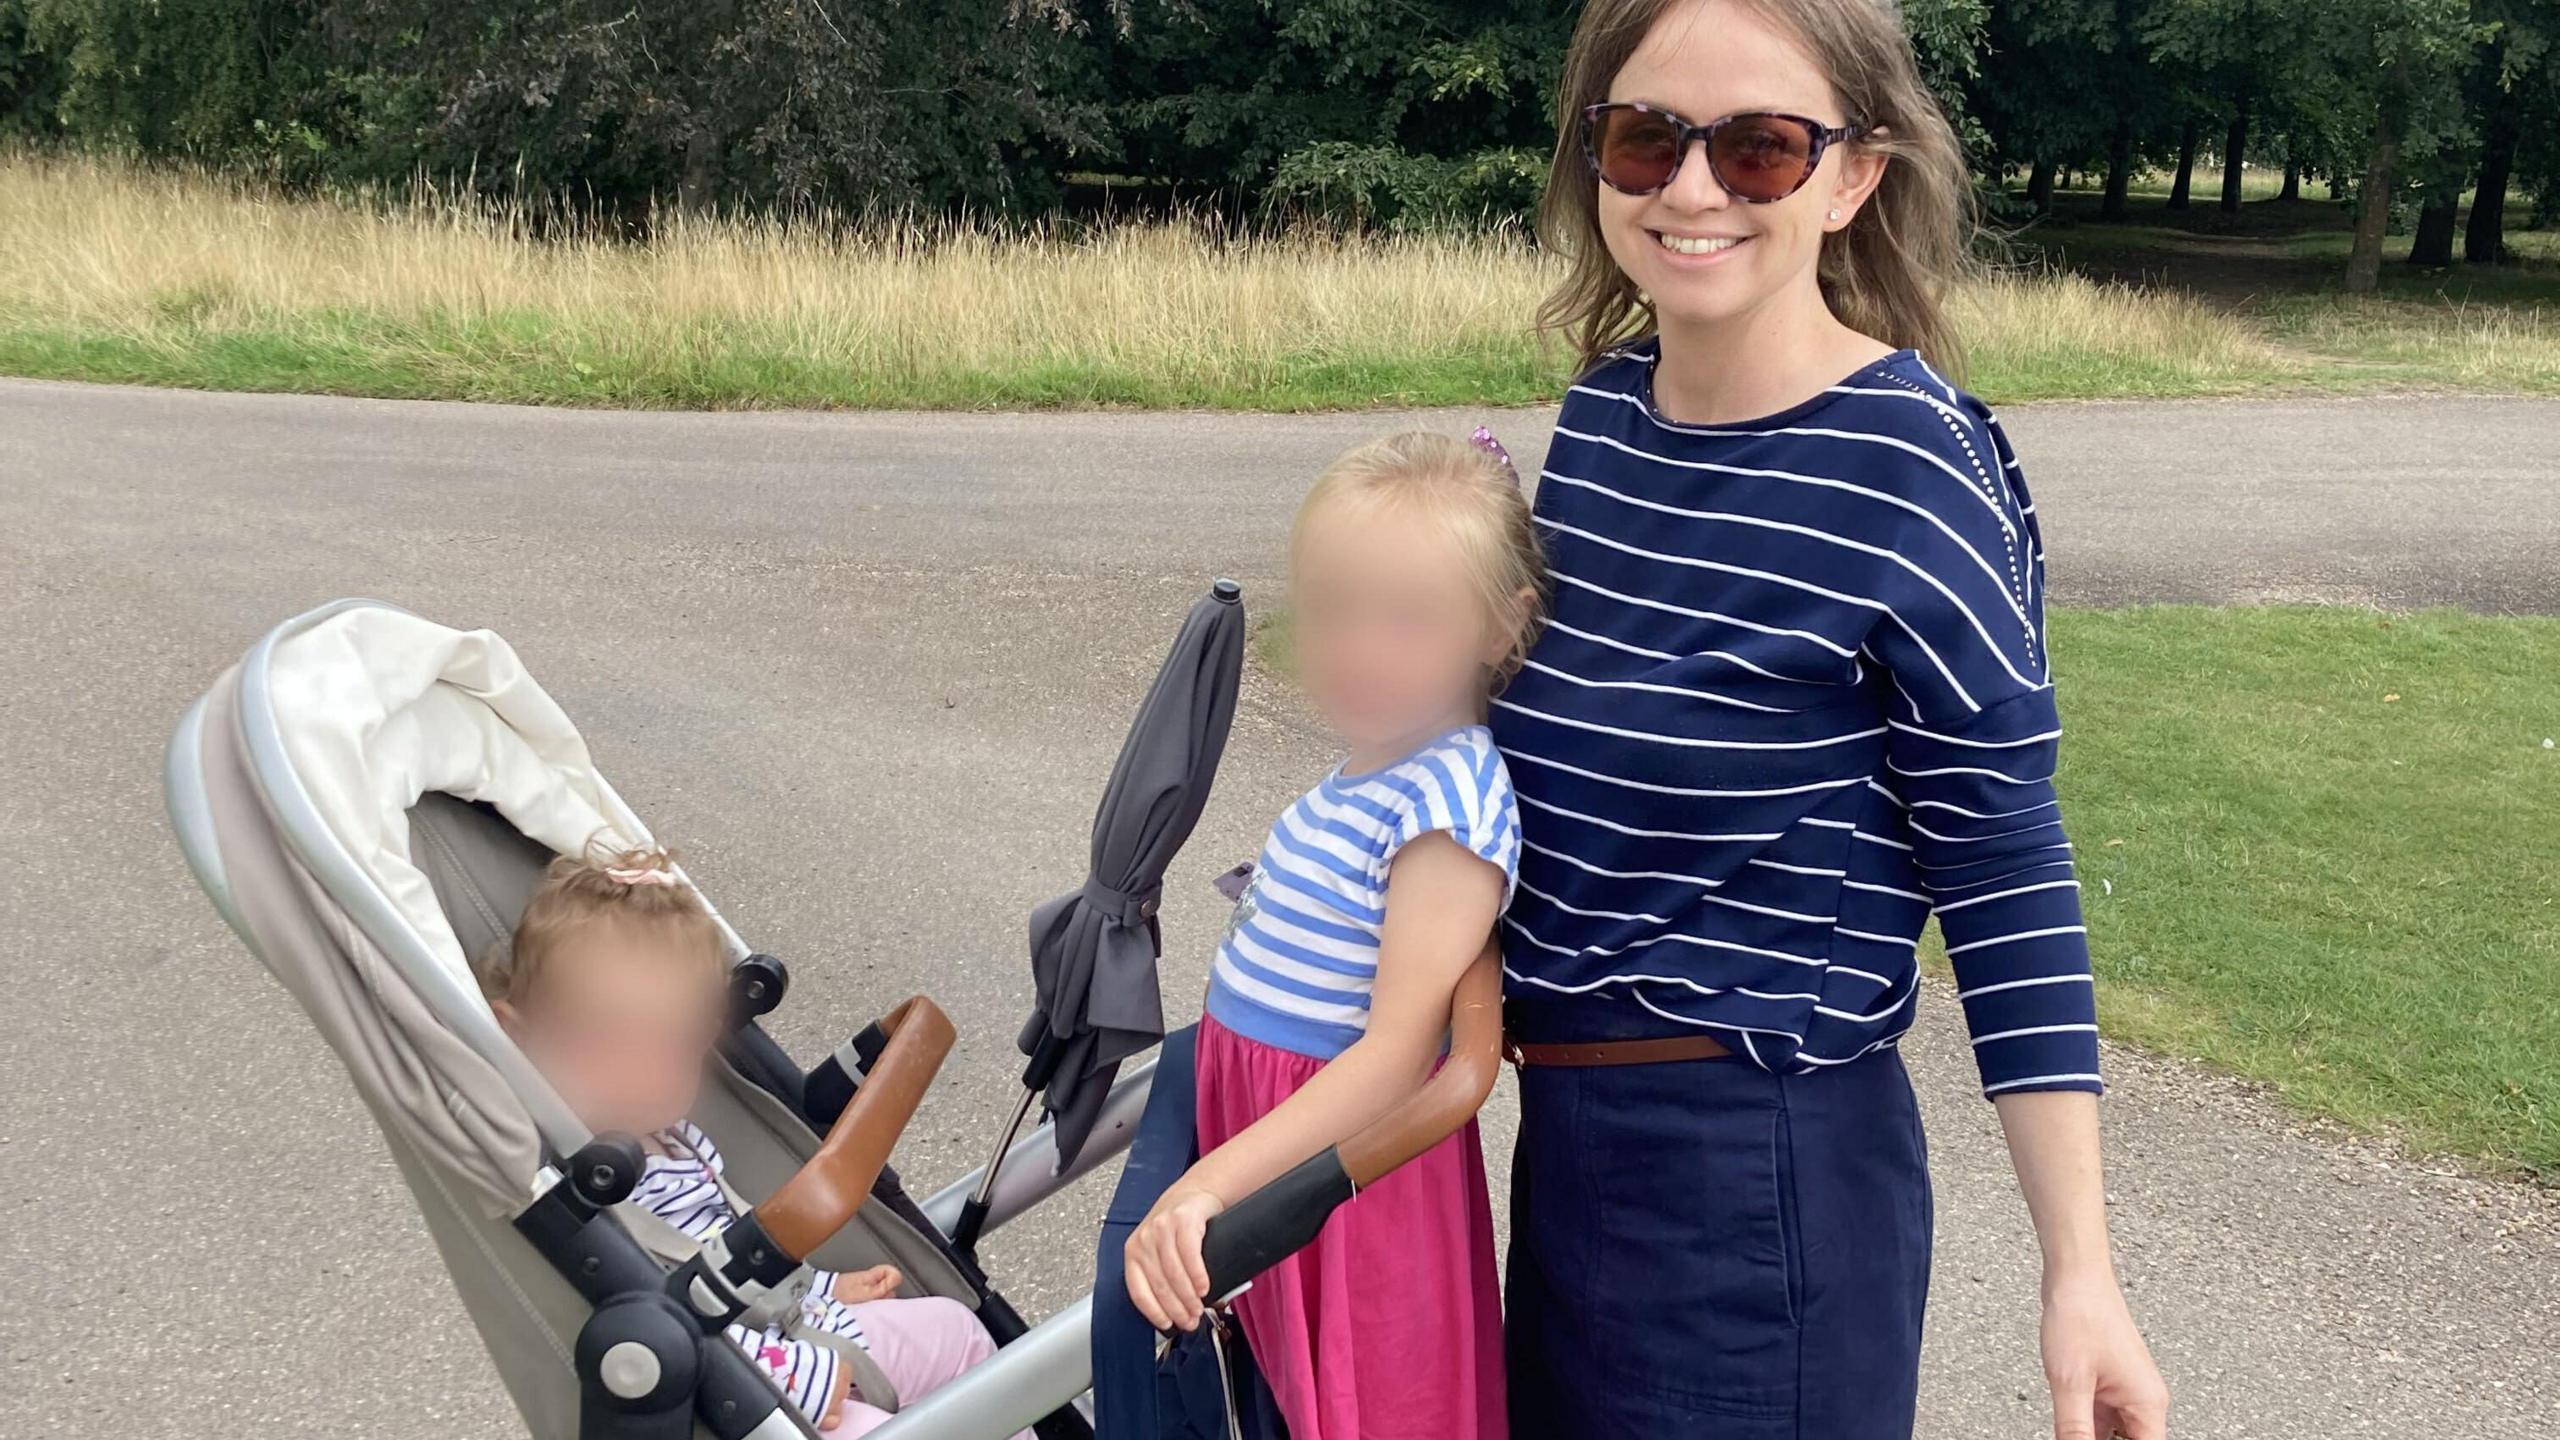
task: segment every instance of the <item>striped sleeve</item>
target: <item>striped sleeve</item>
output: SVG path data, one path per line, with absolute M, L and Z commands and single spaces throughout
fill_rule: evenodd
M 1503 761 L 1486 732 L 1480 729 L 1427 749 L 1399 766 L 1396 778 L 1403 801 L 1381 863 L 1390 863 L 1404 845 L 1424 834 L 1441 831 L 1503 873 L 1506 907 L 1517 875 L 1520 847 L 1517 805 Z
M 1886 608 L 1867 644 L 1890 678 L 1884 788 L 1906 814 L 1915 859 L 1947 946 L 1986 1096 L 2042 1090 L 2100 1091 L 2093 985 L 2078 882 L 2054 787 L 2061 731 L 2045 651 L 2040 544 L 2034 518 L 1995 423 L 1964 413 L 1942 458 L 1967 483 L 1959 488 L 1934 475 L 1926 514 L 1909 517 L 1880 590 Z

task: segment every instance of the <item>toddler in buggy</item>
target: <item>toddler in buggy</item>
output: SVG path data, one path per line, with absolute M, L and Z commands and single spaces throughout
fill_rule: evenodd
M 637 1232 L 674 1242 L 663 1253 L 678 1260 L 734 1223 L 743 1206 L 731 1198 L 719 1149 L 701 1128 L 686 1120 L 724 1025 L 726 957 L 712 917 L 662 849 L 637 849 L 610 856 L 564 856 L 551 862 L 508 944 L 483 959 L 479 978 L 502 1025 L 591 1127 L 639 1136 L 648 1158 L 624 1214 Z M 805 1417 L 840 1440 L 871 1433 L 890 1419 L 856 1380 L 857 1369 L 876 1370 L 900 1396 L 921 1397 L 992 1355 L 996 1345 L 968 1308 L 946 1297 L 896 1298 L 896 1268 L 884 1265 L 852 1273 L 813 1271 L 773 1314 L 742 1317 L 725 1331 Z
M 894 1264 L 902 1296 L 943 1296 L 971 1309 L 1001 1347 L 993 1358 L 911 1404 L 883 1377 L 856 1375 L 862 1395 L 893 1415 L 870 1440 L 1000 1440 L 1034 1421 L 1045 1440 L 1091 1436 L 1082 1398 L 1095 1376 L 1090 1297 L 1026 1326 L 954 1234 L 994 1231 L 1125 1151 L 1149 1096 L 1153 1058 L 1134 1056 L 1080 1122 L 1089 1140 L 1063 1148 L 1051 1124 L 1002 1141 L 991 1164 L 918 1202 L 885 1160 L 955 1037 L 930 999 L 907 999 L 805 1071 L 757 1023 L 783 999 L 789 977 L 704 904 L 730 958 L 731 1017 L 688 1120 L 718 1144 L 730 1183 L 753 1204 L 683 1259 L 651 1252 L 623 1207 L 646 1169 L 640 1146 L 582 1123 L 500 1025 L 465 959 L 507 936 L 550 860 L 599 842 L 623 850 L 652 844 L 648 828 L 595 769 L 580 733 L 496 634 L 448 629 L 377 601 L 339 601 L 278 625 L 186 712 L 170 745 L 165 776 L 170 818 L 191 869 L 220 913 L 334 1049 L 380 1130 L 509 1395 L 537 1440 L 807 1440 L 817 1432 L 723 1333 L 727 1324 L 792 1294 L 808 1265 L 842 1273 Z M 1222 1294 L 1301 1244 L 1334 1204 L 1462 1125 L 1489 1089 L 1497 1062 L 1490 970 L 1429 1093 L 1239 1202 L 1209 1227 L 1208 1259 Z M 1242 619 L 1231 586 L 1215 603 Z

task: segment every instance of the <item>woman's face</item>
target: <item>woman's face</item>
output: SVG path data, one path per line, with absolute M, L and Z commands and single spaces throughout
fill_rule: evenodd
M 1814 275 L 1823 235 L 1846 225 L 1882 175 L 1884 157 L 1840 143 L 1825 149 L 1815 174 L 1790 196 L 1759 205 L 1736 200 L 1717 183 L 1701 142 L 1691 142 L 1669 185 L 1648 195 L 1626 195 L 1596 180 L 1600 229 L 1620 269 L 1647 295 L 1665 329 L 1743 323 L 1790 298 L 1819 300 Z M 1740 112 L 1783 112 L 1839 127 L 1849 120 L 1822 71 L 1794 37 L 1736 0 L 1686 0 L 1667 10 L 1617 74 L 1606 97 L 1613 102 L 1635 101 L 1674 112 L 1696 126 Z

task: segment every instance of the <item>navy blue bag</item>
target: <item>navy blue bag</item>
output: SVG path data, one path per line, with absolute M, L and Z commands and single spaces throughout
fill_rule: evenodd
M 1286 1440 L 1275 1400 L 1232 1321 L 1221 1317 L 1223 1345 L 1212 1339 L 1212 1326 L 1203 1324 L 1158 1357 L 1158 1335 L 1132 1305 L 1124 1283 L 1123 1254 L 1127 1240 L 1157 1200 L 1198 1158 L 1195 1113 L 1194 1026 L 1168 1035 L 1162 1044 L 1147 1106 L 1104 1219 L 1098 1246 L 1092 1329 L 1096 1440 L 1230 1440 Z M 1234 1396 L 1234 1425 L 1231 1433 L 1227 1403 Z

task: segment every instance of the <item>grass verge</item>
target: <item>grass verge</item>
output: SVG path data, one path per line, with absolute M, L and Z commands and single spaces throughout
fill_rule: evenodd
M 1568 357 L 1526 330 L 1555 268 L 1517 237 L 1238 237 L 1184 225 L 1130 225 L 1089 234 L 834 226 L 737 219 L 673 219 L 644 245 L 588 235 L 532 241 L 520 218 L 413 196 L 398 203 L 288 198 L 214 177 L 0 153 L 0 373 L 109 382 L 624 407 L 1221 408 L 1269 410 L 1542 402 L 1560 393 Z M 2320 383 L 2315 367 L 2247 321 L 2191 296 L 2046 272 L 1983 281 L 1957 298 L 1980 392 L 1995 400 L 2215 394 Z
M 2050 622 L 2067 731 L 2061 787 L 2079 856 L 2105 1030 L 2114 1039 L 2262 1082 L 2291 1107 L 2506 1173 L 2560 1179 L 2560 857 L 2549 822 L 2560 793 L 2560 715 L 2546 678 L 2560 669 L 2560 619 L 2482 617 L 2444 610 L 2397 617 L 2350 609 L 2156 607 L 2056 612 Z M 1288 630 L 1283 616 L 1256 635 L 1257 654 L 1285 671 Z

